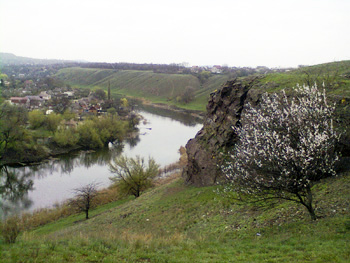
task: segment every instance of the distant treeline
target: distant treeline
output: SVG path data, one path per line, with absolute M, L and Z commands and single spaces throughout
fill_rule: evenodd
M 183 73 L 184 70 L 189 70 L 189 69 L 179 64 L 151 64 L 121 63 L 81 63 L 79 66 L 83 68 L 97 68 L 104 69 L 125 70 L 141 70 L 152 71 L 156 73 Z

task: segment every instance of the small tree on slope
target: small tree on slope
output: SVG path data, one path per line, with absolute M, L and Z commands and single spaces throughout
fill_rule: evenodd
M 297 96 L 289 100 L 284 91 L 280 95 L 276 94 L 271 95 L 263 94 L 259 107 L 253 108 L 250 104 L 245 111 L 245 123 L 240 127 L 234 127 L 240 139 L 231 155 L 227 166 L 222 168 L 229 182 L 225 186 L 224 191 L 232 191 L 251 195 L 253 200 L 257 201 L 271 199 L 283 199 L 298 202 L 306 207 L 312 219 L 317 220 L 313 204 L 313 197 L 311 189 L 314 183 L 322 178 L 335 175 L 334 166 L 338 158 L 335 146 L 339 136 L 333 128 L 332 116 L 334 109 L 334 105 L 328 105 L 325 94 L 318 91 L 317 87 L 299 86 L 295 90 Z
M 70 206 L 74 208 L 78 211 L 85 212 L 85 218 L 89 220 L 89 211 L 93 206 L 94 208 L 94 200 L 95 198 L 98 194 L 97 188 L 98 184 L 96 183 L 91 183 L 79 188 L 74 189 L 75 197 L 70 200 L 69 202 Z
M 109 179 L 117 184 L 121 193 L 134 195 L 136 198 L 140 196 L 142 192 L 149 188 L 153 185 L 153 179 L 158 175 L 159 171 L 159 166 L 153 158 L 149 158 L 147 164 L 143 157 L 137 156 L 134 158 L 129 158 L 125 156 L 121 156 L 114 159 L 114 162 L 109 164 L 110 170 L 115 175 Z

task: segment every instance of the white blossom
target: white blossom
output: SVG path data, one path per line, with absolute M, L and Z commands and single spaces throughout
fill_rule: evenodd
M 278 198 L 282 198 L 299 202 L 305 205 L 311 214 L 312 206 L 312 197 L 308 196 L 313 182 L 327 176 L 335 175 L 334 166 L 339 158 L 334 148 L 339 136 L 333 127 L 332 115 L 335 107 L 327 103 L 325 91 L 319 92 L 316 85 L 311 87 L 298 85 L 295 89 L 296 97 L 288 98 L 284 90 L 281 94 L 263 94 L 259 105 L 254 108 L 249 103 L 244 111 L 243 123 L 241 127 L 233 127 L 240 139 L 231 155 L 228 165 L 222 168 L 233 189 L 260 196 L 273 195 Z

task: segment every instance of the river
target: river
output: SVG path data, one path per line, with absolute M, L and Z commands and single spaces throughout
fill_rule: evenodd
M 121 154 L 127 155 L 129 157 L 134 157 L 138 155 L 145 158 L 153 157 L 160 166 L 162 167 L 175 162 L 179 160 L 179 148 L 185 145 L 189 139 L 194 137 L 201 127 L 200 122 L 189 115 L 170 112 L 165 110 L 148 108 L 146 112 L 145 108 L 139 112 L 147 120 L 140 123 L 139 128 L 140 133 L 138 137 L 125 142 L 121 145 L 114 145 L 98 151 L 80 151 L 60 156 L 46 161 L 38 165 L 33 165 L 21 167 L 3 167 L 8 174 L 15 174 L 10 177 L 2 176 L 0 187 L 6 190 L 6 186 L 11 186 L 10 191 L 2 191 L 0 202 L 3 210 L 32 211 L 42 208 L 49 208 L 74 196 L 73 189 L 78 188 L 93 182 L 98 183 L 100 188 L 106 187 L 111 183 L 109 178 L 114 175 L 109 170 L 108 164 L 116 157 Z

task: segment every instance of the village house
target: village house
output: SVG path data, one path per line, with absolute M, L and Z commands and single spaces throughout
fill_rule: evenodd
M 28 96 L 24 97 L 11 97 L 10 99 L 10 103 L 14 105 L 20 106 L 24 106 L 31 109 L 36 109 L 40 108 L 44 105 L 44 101 L 41 97 L 37 96 Z
M 191 72 L 195 73 L 199 73 L 200 69 L 199 66 L 192 66 L 191 68 Z
M 23 106 L 27 106 L 28 98 L 26 97 L 11 97 L 10 99 L 10 103 L 14 105 Z
M 37 109 L 43 106 L 44 104 L 44 100 L 38 96 L 26 96 L 27 99 L 28 97 L 29 102 L 27 102 L 28 107 L 31 109 Z
M 215 65 L 210 69 L 211 73 L 218 74 L 222 73 L 222 67 L 219 65 Z
M 45 101 L 47 101 L 51 99 L 51 95 L 48 94 L 47 91 L 42 91 L 38 96 Z
M 91 114 L 97 115 L 98 109 L 97 111 L 97 107 L 93 106 L 90 106 L 89 110 L 87 111 Z
M 75 98 L 74 97 L 74 92 L 72 91 L 67 91 L 63 92 L 63 95 L 71 99 Z

